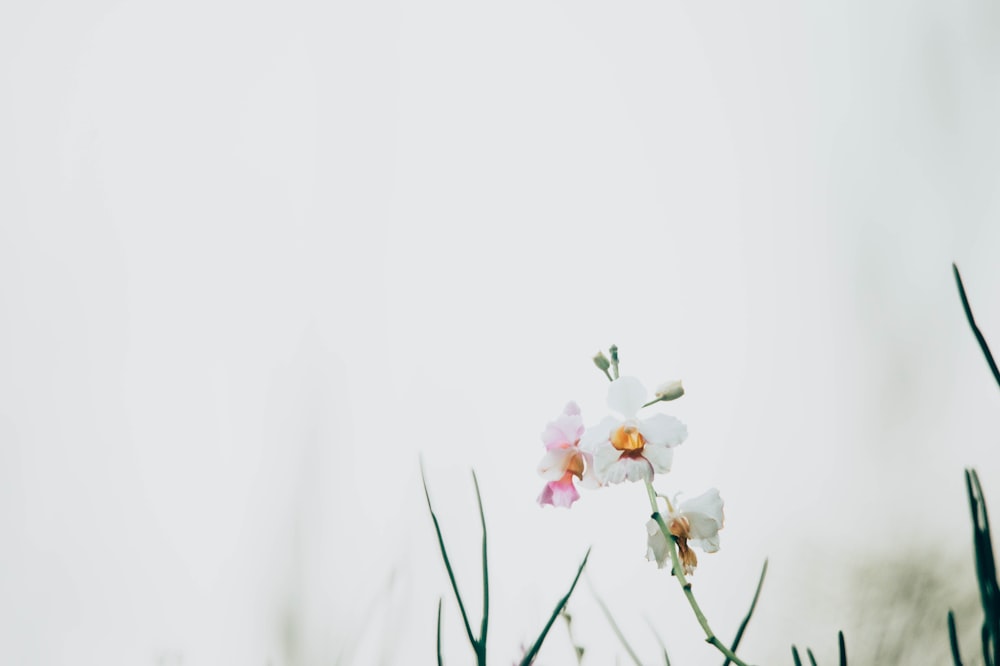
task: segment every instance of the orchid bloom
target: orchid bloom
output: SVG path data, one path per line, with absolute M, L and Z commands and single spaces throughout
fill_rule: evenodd
M 697 557 L 689 546 L 697 546 L 707 553 L 713 553 L 719 550 L 719 538 L 718 533 L 724 524 L 723 501 L 717 489 L 713 488 L 698 496 L 681 502 L 674 511 L 668 512 L 665 521 L 670 532 L 675 538 L 678 549 L 678 555 L 685 574 L 692 575 L 697 565 Z M 646 523 L 648 538 L 647 559 L 657 562 L 659 568 L 664 568 L 671 561 L 667 540 L 656 521 L 651 520 Z
M 541 436 L 546 452 L 538 467 L 539 474 L 548 481 L 538 498 L 539 505 L 547 504 L 569 508 L 580 497 L 572 479 L 576 477 L 584 487 L 596 487 L 600 485 L 594 476 L 592 455 L 579 449 L 580 437 L 585 432 L 579 408 L 575 402 L 570 402 L 565 407 L 562 413 L 556 420 L 549 423 Z
M 594 427 L 587 429 L 582 438 L 581 448 L 593 454 L 595 471 L 598 478 L 604 483 L 620 483 L 624 481 L 652 481 L 655 472 L 664 473 L 669 472 L 672 462 L 672 448 L 682 443 L 687 435 L 687 427 L 676 418 L 663 414 L 657 414 L 645 419 L 637 418 L 638 411 L 646 403 L 647 391 L 639 381 L 632 377 L 622 377 L 610 383 L 607 400 L 608 407 L 615 415 L 607 417 Z

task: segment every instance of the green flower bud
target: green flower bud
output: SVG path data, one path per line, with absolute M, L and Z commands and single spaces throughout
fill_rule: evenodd
M 669 401 L 674 400 L 684 395 L 685 391 L 680 380 L 673 381 L 662 384 L 656 389 L 655 394 L 660 401 Z

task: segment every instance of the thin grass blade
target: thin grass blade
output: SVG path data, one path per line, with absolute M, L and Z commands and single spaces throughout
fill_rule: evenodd
M 811 649 L 807 648 L 806 652 L 811 666 L 817 666 L 817 663 Z
M 838 631 L 838 639 L 839 661 L 839 666 L 847 666 L 847 656 L 844 635 L 842 631 Z
M 572 583 L 567 593 L 558 602 L 550 618 L 533 645 L 520 663 L 521 666 L 529 666 L 535 658 L 551 627 L 570 598 L 587 563 L 591 551 L 589 548 L 580 565 Z
M 796 646 L 792 645 L 791 649 L 793 658 L 794 666 L 803 666 Z
M 976 324 L 957 265 L 953 264 L 953 272 L 955 277 L 964 311 L 969 324 L 983 353 L 997 383 L 1000 387 L 1000 370 L 995 361 L 984 336 Z
M 984 564 L 983 569 L 984 580 L 980 581 L 981 586 L 985 589 L 984 609 L 990 632 L 990 648 L 991 662 L 995 664 L 997 659 L 997 646 L 1000 641 L 1000 584 L 998 586 L 995 560 L 987 508 L 984 494 L 976 470 L 971 468 L 971 481 L 974 488 L 982 523 L 979 530 L 981 534 L 979 547 Z
M 482 501 L 477 477 L 473 469 L 472 475 L 474 483 L 482 531 L 482 563 L 483 585 L 483 610 L 480 634 L 478 644 L 478 653 L 482 662 L 485 663 L 489 610 L 489 580 L 487 554 L 487 532 Z
M 606 604 L 597 593 L 593 586 L 588 579 L 588 584 L 590 587 L 592 595 L 606 618 L 615 634 L 636 666 L 644 666 L 635 651 L 625 637 Z
M 469 641 L 476 653 L 479 654 L 478 643 L 472 632 L 466 611 L 458 588 L 457 583 L 447 552 L 437 517 L 433 509 L 429 494 L 422 459 L 420 462 L 421 476 L 428 507 L 435 530 L 445 567 L 457 601 Z
M 947 619 L 950 645 L 954 666 L 963 666 L 960 653 L 955 619 L 953 611 L 949 610 Z
M 436 651 L 438 666 L 443 666 L 443 660 L 441 650 L 441 638 L 442 616 L 442 605 L 443 599 L 439 598 L 437 613 Z
M 965 470 L 966 485 L 973 525 L 973 535 L 977 577 L 985 620 L 982 633 L 984 660 L 988 666 L 996 663 L 997 644 L 1000 639 L 1000 587 L 997 582 L 996 569 L 988 517 L 984 495 L 976 471 L 970 468 Z
M 986 623 L 984 622 L 981 630 L 982 648 L 984 663 L 985 666 L 993 666 L 993 660 L 991 659 L 990 640 L 989 631 Z
M 668 652 L 664 641 L 652 622 L 646 617 L 646 622 L 657 641 L 663 654 L 664 666 L 671 666 Z
M 735 654 L 747 626 L 755 610 L 766 574 L 768 566 L 768 560 L 765 560 L 761 572 L 759 579 L 749 610 L 739 626 L 730 648 L 730 649 Z M 727 657 L 722 666 L 729 666 L 731 660 Z
M 578 665 L 582 664 L 582 660 L 585 652 L 585 648 L 577 643 L 574 637 L 572 626 L 572 616 L 565 607 L 560 613 L 560 616 L 564 619 L 566 624 L 567 634 L 574 651 Z

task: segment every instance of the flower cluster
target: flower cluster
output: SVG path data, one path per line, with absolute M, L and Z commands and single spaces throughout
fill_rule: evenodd
M 641 481 L 647 485 L 652 499 L 652 482 L 657 474 L 666 474 L 671 470 L 674 449 L 687 438 L 687 427 L 675 417 L 660 413 L 639 417 L 643 408 L 678 398 L 685 393 L 680 381 L 669 382 L 659 387 L 651 401 L 643 384 L 635 377 L 617 377 L 617 350 L 613 349 L 615 377 L 606 372 L 609 366 L 602 355 L 594 359 L 598 366 L 612 380 L 608 390 L 607 405 L 611 413 L 593 426 L 585 427 L 579 406 L 574 402 L 567 403 L 561 415 L 547 425 L 541 436 L 546 451 L 538 467 L 538 472 L 547 482 L 537 500 L 540 504 L 569 508 L 580 497 L 577 487 L 598 488 L 611 484 Z M 677 546 L 678 558 L 685 573 L 692 574 L 697 564 L 697 558 L 689 546 L 696 546 L 709 553 L 719 550 L 718 532 L 724 526 L 723 503 L 718 491 L 713 488 L 699 496 L 677 504 L 666 500 L 667 510 L 662 525 L 655 520 L 647 522 L 648 542 L 647 557 L 663 568 L 671 559 L 664 525 Z

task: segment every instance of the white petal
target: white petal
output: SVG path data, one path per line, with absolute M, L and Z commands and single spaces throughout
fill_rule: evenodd
M 593 453 L 594 467 L 594 471 L 599 481 L 605 483 L 609 482 L 608 476 L 610 471 L 620 458 L 621 452 L 614 448 L 609 441 L 606 441 L 597 447 Z M 616 483 L 624 479 L 619 479 L 616 481 L 609 481 Z
M 667 541 L 658 524 L 655 520 L 649 520 L 646 524 L 648 537 L 647 544 L 647 559 L 656 562 L 659 568 L 664 568 L 670 560 L 669 550 Z
M 579 486 L 589 489 L 593 489 L 601 487 L 602 483 L 596 472 L 593 454 L 585 452 L 580 452 L 584 459 L 585 469 L 583 477 L 579 482 Z
M 643 450 L 643 455 L 649 462 L 656 473 L 667 473 L 671 470 L 673 451 L 666 446 L 647 443 Z
M 679 512 L 688 518 L 691 526 L 690 535 L 692 539 L 711 539 L 717 536 L 718 532 L 724 525 L 723 501 L 717 489 L 713 488 L 698 496 L 682 502 L 679 507 Z
M 598 473 L 606 484 L 615 484 L 624 482 L 627 477 L 627 467 L 623 464 L 621 458 L 609 465 L 604 469 L 602 474 L 599 467 Z
M 717 552 L 720 548 L 718 534 L 713 537 L 702 539 L 691 539 L 689 543 L 700 548 L 707 553 L 712 553 Z
M 572 456 L 577 452 L 574 448 L 558 448 L 547 451 L 538 465 L 538 472 L 546 481 L 556 481 L 562 478 L 566 471 Z
M 687 428 L 683 423 L 674 417 L 664 414 L 656 414 L 639 422 L 638 427 L 640 432 L 648 442 L 664 445 L 670 447 L 680 445 L 687 437 Z
M 626 420 L 634 418 L 643 404 L 647 401 L 647 392 L 644 386 L 635 378 L 626 376 L 613 381 L 609 387 L 607 403 L 611 410 L 619 414 Z
M 616 465 L 625 469 L 625 479 L 632 482 L 641 481 L 652 481 L 653 475 L 653 469 L 650 463 L 643 458 L 630 458 L 624 457 Z
M 593 452 L 602 444 L 609 441 L 611 433 L 621 425 L 621 420 L 608 416 L 596 425 L 586 429 L 580 439 L 579 447 L 583 450 Z

